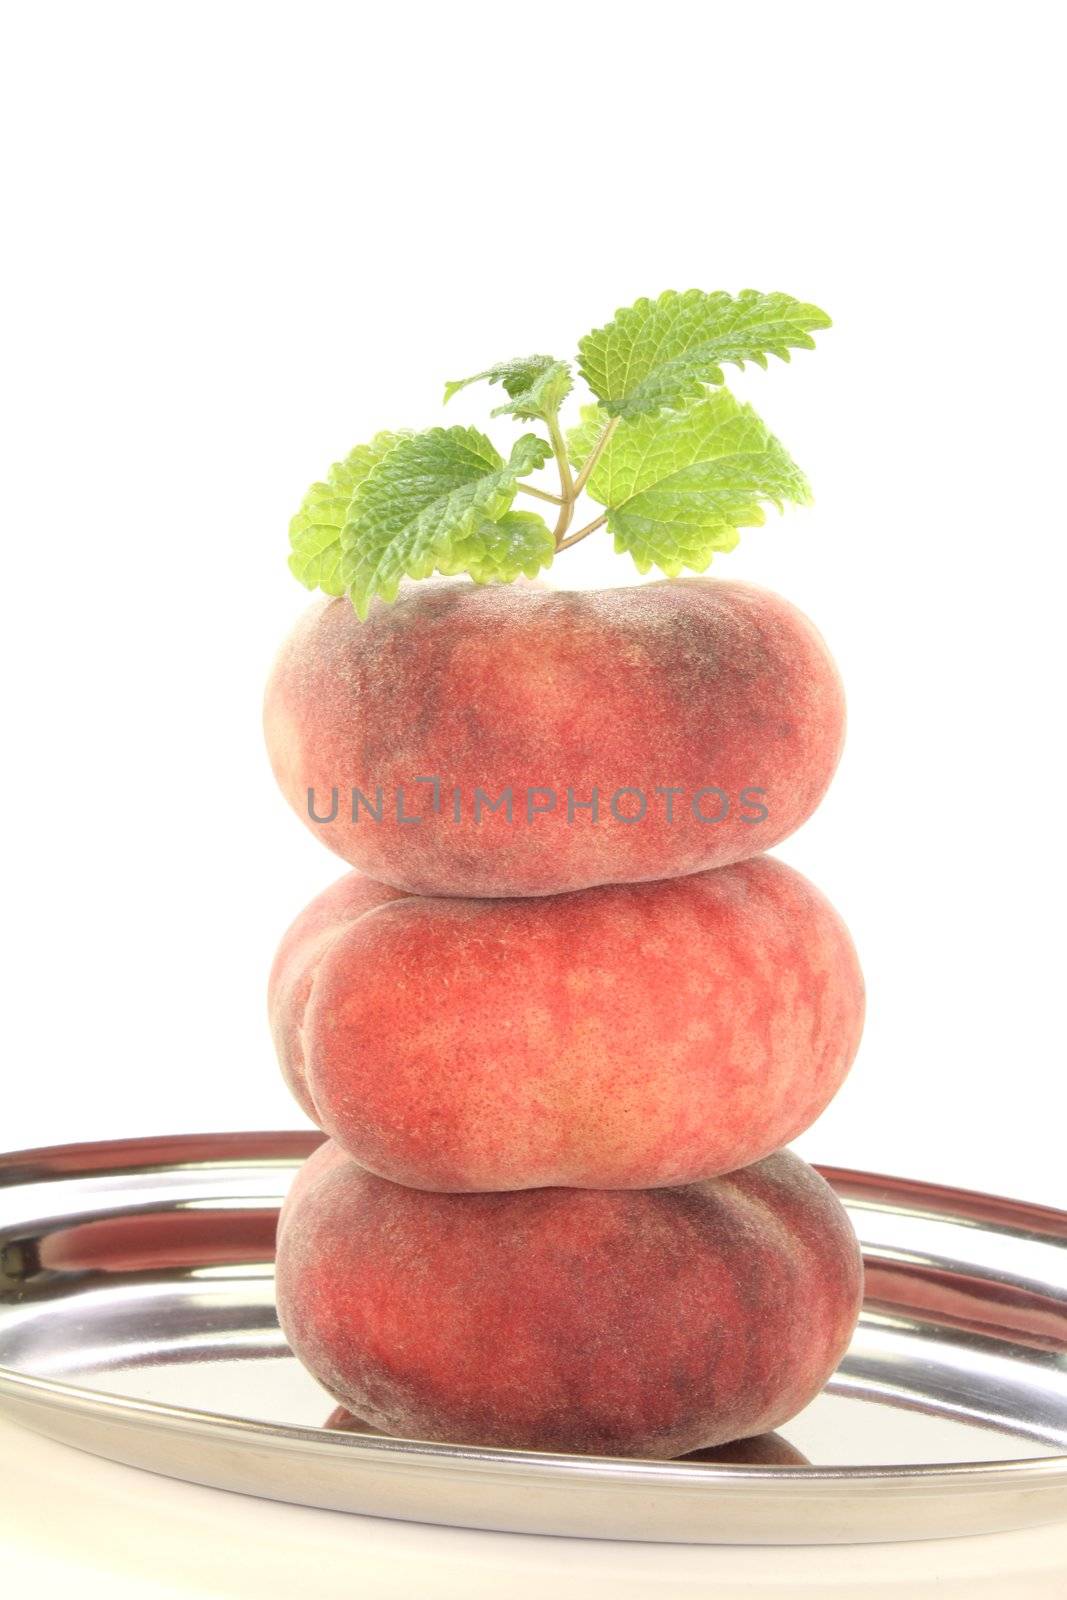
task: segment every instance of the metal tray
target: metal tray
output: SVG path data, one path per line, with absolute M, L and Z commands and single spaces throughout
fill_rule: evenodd
M 37 1431 L 82 1449 L 177 1478 L 284 1501 L 397 1518 L 490 1529 L 637 1540 L 777 1544 L 915 1539 L 1021 1527 L 1067 1518 L 1067 1214 L 1012 1201 L 847 1170 L 822 1169 L 850 1211 L 867 1262 L 867 1301 L 853 1344 L 826 1391 L 785 1429 L 787 1445 L 771 1440 L 762 1459 L 792 1459 L 793 1465 L 750 1465 L 741 1460 L 656 1462 L 532 1453 L 394 1439 L 327 1423 L 334 1403 L 290 1356 L 275 1320 L 271 1264 L 276 1211 L 297 1166 L 320 1141 L 315 1133 L 240 1133 L 57 1147 L 0 1157 L 0 1411 Z

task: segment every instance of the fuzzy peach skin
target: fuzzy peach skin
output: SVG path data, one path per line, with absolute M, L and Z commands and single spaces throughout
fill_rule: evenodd
M 858 1315 L 863 1284 L 860 1252 L 845 1212 L 827 1184 L 797 1156 L 784 1151 L 742 1171 L 687 1187 L 644 1190 L 543 1189 L 503 1194 L 440 1195 L 406 1188 L 368 1173 L 329 1142 L 306 1162 L 281 1212 L 277 1251 L 277 1305 L 282 1328 L 297 1357 L 337 1400 L 373 1427 L 398 1436 L 520 1448 L 667 1458 L 773 1429 L 800 1411 L 825 1384 L 846 1348 Z
M 376 906 L 401 897 L 400 892 L 353 871 L 334 883 L 305 907 L 287 930 L 275 956 L 268 983 L 268 1019 L 283 1078 L 301 1108 L 313 1121 L 318 1120 L 307 1083 L 302 1027 L 313 978 L 326 949 L 349 923 Z
M 812 1123 L 840 1086 L 858 1046 L 864 1009 L 862 975 L 846 928 L 824 897 L 804 877 L 769 856 L 655 885 L 617 885 L 535 900 L 398 897 L 348 921 L 325 947 L 311 947 L 312 980 L 293 968 L 278 1014 L 283 1064 L 296 1077 L 286 1040 L 298 1035 L 308 1094 L 317 1123 L 365 1167 L 398 1182 L 436 1191 L 509 1190 L 555 1185 L 625 1189 L 684 1183 L 747 1165 L 783 1145 Z M 349 897 L 339 884 L 327 896 L 346 908 L 374 895 L 355 874 Z M 319 920 L 317 902 L 304 916 Z
M 819 633 L 799 610 L 772 593 L 739 582 L 694 578 L 595 592 L 556 592 L 532 585 L 478 587 L 465 580 L 422 582 L 403 587 L 394 606 L 376 603 L 362 624 L 345 598 L 315 604 L 303 615 L 277 659 L 266 692 L 265 727 L 271 762 L 282 791 L 305 824 L 337 854 L 379 880 L 417 893 L 486 896 L 545 895 L 613 882 L 640 882 L 678 876 L 753 856 L 791 834 L 815 809 L 837 765 L 844 733 L 844 700 L 837 672 Z M 478 788 L 491 802 L 512 791 L 512 817 L 473 807 Z M 353 788 L 382 811 L 378 822 L 360 804 L 353 822 Z M 598 818 L 585 808 L 598 790 Z

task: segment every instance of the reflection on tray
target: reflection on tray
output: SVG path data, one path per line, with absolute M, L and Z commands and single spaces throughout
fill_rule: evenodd
M 812 1465 L 810 1460 L 778 1433 L 767 1433 L 755 1437 L 693 1452 L 676 1459 L 693 1462 L 705 1462 L 723 1465 L 785 1466 L 791 1467 Z M 381 1432 L 355 1417 L 343 1407 L 337 1406 L 322 1424 L 326 1430 L 381 1436 Z

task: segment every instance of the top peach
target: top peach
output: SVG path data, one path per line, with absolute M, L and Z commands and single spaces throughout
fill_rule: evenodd
M 337 854 L 380 881 L 414 893 L 494 897 L 545 895 L 605 884 L 673 878 L 748 858 L 780 842 L 812 813 L 829 784 L 842 748 L 844 697 L 832 659 L 815 627 L 788 601 L 750 585 L 718 579 L 688 578 L 596 592 L 562 592 L 533 586 L 479 587 L 464 580 L 421 582 L 402 590 L 394 607 L 375 603 L 362 623 L 344 598 L 318 603 L 306 612 L 279 654 L 266 693 L 265 728 L 272 765 L 285 796 L 307 825 Z

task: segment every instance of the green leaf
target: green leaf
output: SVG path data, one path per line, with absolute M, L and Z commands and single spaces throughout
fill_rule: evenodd
M 341 573 L 342 553 L 340 535 L 353 494 L 375 465 L 407 434 L 382 431 L 370 443 L 355 447 L 344 460 L 331 466 L 326 481 L 312 484 L 289 526 L 290 555 L 288 564 L 294 575 L 309 589 L 319 589 L 328 595 L 338 596 L 346 592 Z
M 766 368 L 769 353 L 788 361 L 790 348 L 814 348 L 811 331 L 831 326 L 829 317 L 817 307 L 784 294 L 743 290 L 738 296 L 691 290 L 681 293 L 669 290 L 654 301 L 642 297 L 631 307 L 619 310 L 609 324 L 580 340 L 579 371 L 607 413 L 629 418 L 652 413 L 704 394 L 706 386 L 723 384 L 722 362 L 742 366 L 751 360 Z
M 356 489 L 342 532 L 342 576 L 357 613 L 364 618 L 374 595 L 393 601 L 402 577 L 423 578 L 435 571 L 464 571 L 457 552 L 474 547 L 486 522 L 498 523 L 509 510 L 521 477 L 543 465 L 551 451 L 547 442 L 530 433 L 518 438 L 506 463 L 486 437 L 471 427 L 436 428 L 404 439 L 384 457 Z
M 469 534 L 453 542 L 450 556 L 438 569 L 445 574 L 467 573 L 478 583 L 514 581 L 520 574 L 532 579 L 543 569 L 551 565 L 555 552 L 555 540 L 549 527 L 537 513 L 511 510 L 495 522 L 487 520 Z
M 763 524 L 765 517 L 761 502 L 809 504 L 811 491 L 803 474 L 748 404 L 743 405 L 724 387 L 675 411 L 621 422 L 598 462 L 587 485 L 590 496 L 608 509 L 607 524 L 619 553 L 629 553 L 642 573 L 655 566 L 672 578 L 685 569 L 701 573 L 710 564 L 713 552 L 733 549 L 741 527 Z
M 503 362 L 470 377 L 445 384 L 445 404 L 460 390 L 479 381 L 502 385 L 509 397 L 508 401 L 496 407 L 490 415 L 510 414 L 521 419 L 546 419 L 555 415 L 572 387 L 572 378 L 568 363 L 546 356 L 531 356 Z

